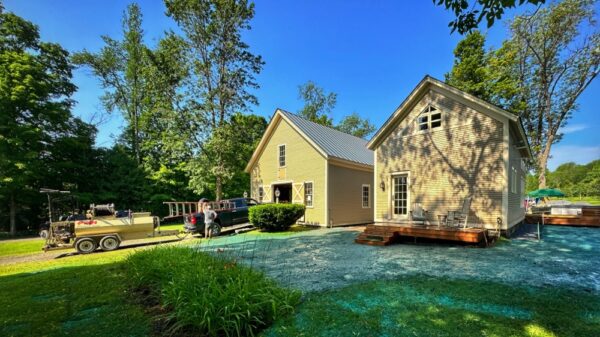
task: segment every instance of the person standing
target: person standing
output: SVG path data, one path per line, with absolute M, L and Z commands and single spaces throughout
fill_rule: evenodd
M 204 208 L 204 212 L 205 234 L 205 238 L 207 238 L 212 235 L 212 230 L 215 223 L 216 215 L 217 215 L 215 211 L 212 208 L 210 204 L 206 204 Z

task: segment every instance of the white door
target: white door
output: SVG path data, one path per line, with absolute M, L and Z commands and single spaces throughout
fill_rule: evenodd
M 406 218 L 408 214 L 408 175 L 403 174 L 401 175 L 396 175 L 392 176 L 392 201 L 391 199 L 392 207 L 392 213 L 394 218 Z

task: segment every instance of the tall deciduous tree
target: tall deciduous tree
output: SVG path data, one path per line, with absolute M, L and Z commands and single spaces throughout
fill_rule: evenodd
M 368 119 L 363 119 L 356 113 L 352 113 L 352 114 L 345 116 L 335 128 L 341 131 L 350 134 L 360 138 L 365 138 L 372 134 L 376 129 L 374 125 L 370 123 Z
M 245 167 L 258 143 L 266 130 L 267 122 L 262 116 L 238 114 L 233 115 L 231 119 L 216 130 L 204 144 L 203 149 L 199 156 L 193 159 L 190 166 L 191 174 L 191 185 L 197 187 L 194 191 L 207 197 L 213 197 L 212 191 L 216 191 L 216 175 L 220 174 L 224 179 L 223 197 L 240 197 L 250 184 L 249 175 L 244 172 Z M 211 160 L 218 156 L 227 164 L 223 167 L 215 167 Z
M 335 125 L 332 118 L 330 116 L 337 103 L 337 94 L 333 92 L 326 93 L 324 89 L 311 81 L 309 81 L 299 86 L 299 98 L 304 101 L 304 105 L 298 113 L 301 117 L 316 123 L 329 127 L 334 128 L 346 133 L 362 138 L 366 137 L 375 131 L 375 127 L 370 123 L 368 119 L 362 119 L 356 112 L 343 117 L 339 124 Z
M 191 66 L 189 81 L 186 86 L 188 99 L 182 111 L 183 130 L 191 142 L 189 148 L 194 150 L 196 160 L 191 163 L 189 170 L 191 176 L 190 186 L 199 193 L 211 184 L 205 179 L 213 179 L 216 198 L 220 199 L 223 195 L 223 186 L 231 177 L 229 163 L 225 154 L 240 144 L 226 142 L 221 128 L 228 123 L 234 113 L 247 111 L 250 105 L 257 104 L 257 98 L 248 90 L 258 88 L 255 77 L 262 69 L 263 62 L 260 56 L 255 55 L 249 50 L 249 46 L 242 40 L 242 32 L 250 29 L 250 21 L 254 15 L 254 5 L 245 0 L 165 0 L 168 15 L 174 19 L 184 33 L 188 50 L 188 62 Z M 194 164 L 207 153 L 211 155 L 206 159 L 211 166 L 210 175 L 204 175 L 205 170 L 200 170 Z
M 519 112 L 523 120 L 535 156 L 540 188 L 546 187 L 546 168 L 552 146 L 561 139 L 560 128 L 565 126 L 572 113 L 577 110 L 577 101 L 579 97 L 598 74 L 600 63 L 600 33 L 597 28 L 593 1 L 566 0 L 530 14 L 516 17 L 511 24 L 512 36 L 505 47 L 513 52 L 514 60 L 505 71 L 518 76 L 518 90 L 514 99 L 521 108 Z
M 337 102 L 337 94 L 332 92 L 326 93 L 323 88 L 319 87 L 313 81 L 309 81 L 306 83 L 299 86 L 299 98 L 304 101 L 304 105 L 298 113 L 301 116 L 306 119 L 322 125 L 333 127 L 333 121 L 330 115 Z
M 561 139 L 560 128 L 565 126 L 572 113 L 577 110 L 577 99 L 594 79 L 598 73 L 600 61 L 600 35 L 597 29 L 592 1 L 566 0 L 535 12 L 516 17 L 510 25 L 511 37 L 497 50 L 482 54 L 484 41 L 479 33 L 470 34 L 458 45 L 455 51 L 456 60 L 453 69 L 446 76 L 446 80 L 451 84 L 500 106 L 521 116 L 534 154 L 539 188 L 546 187 L 546 168 L 552 146 Z
M 39 199 L 37 189 L 50 172 L 48 166 L 52 164 L 54 158 L 60 157 L 58 146 L 64 148 L 63 140 L 71 135 L 69 128 L 74 125 L 79 125 L 80 121 L 72 117 L 70 110 L 73 103 L 71 96 L 76 88 L 71 82 L 72 65 L 69 61 L 68 52 L 59 45 L 40 41 L 38 27 L 14 14 L 0 10 L 0 195 L 8 203 L 10 231 L 14 235 L 17 228 L 17 218 L 20 206 L 26 204 L 30 207 Z
M 105 45 L 99 53 L 93 53 L 85 50 L 74 55 L 73 59 L 75 63 L 90 66 L 95 76 L 99 78 L 104 89 L 106 90 L 102 100 L 107 111 L 119 110 L 128 123 L 127 134 L 122 138 L 126 139 L 133 153 L 137 163 L 140 164 L 142 156 L 140 149 L 141 140 L 140 119 L 143 112 L 143 103 L 148 95 L 143 74 L 145 68 L 147 64 L 147 48 L 143 42 L 142 15 L 140 7 L 134 3 L 128 6 L 123 16 L 123 41 L 118 41 L 106 36 L 102 36 Z

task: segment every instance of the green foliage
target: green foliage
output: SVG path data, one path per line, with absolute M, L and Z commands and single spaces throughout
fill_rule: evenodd
M 548 187 L 558 188 L 568 197 L 579 198 L 583 197 L 600 196 L 600 160 L 596 160 L 584 165 L 581 165 L 571 162 L 560 165 L 553 171 L 548 171 L 546 174 Z M 538 177 L 530 174 L 528 177 L 527 191 L 537 190 L 537 183 Z
M 600 69 L 600 34 L 597 30 L 593 1 L 564 0 L 533 12 L 515 17 L 510 26 L 511 37 L 497 50 L 484 51 L 484 38 L 478 31 L 468 35 L 457 47 L 455 51 L 456 60 L 453 69 L 445 76 L 448 83 L 487 100 L 520 116 L 527 134 L 534 158 L 539 188 L 546 185 L 546 166 L 551 153 L 551 146 L 561 140 L 560 128 L 565 126 L 572 114 L 577 108 L 577 99 L 597 75 Z
M 467 35 L 464 39 L 459 42 L 454 50 L 455 61 L 451 71 L 445 74 L 445 81 L 450 85 L 488 101 L 492 98 L 489 86 L 489 67 L 487 67 L 489 56 L 484 49 L 485 41 L 485 37 L 478 31 L 473 31 Z
M 310 121 L 350 134 L 360 138 L 365 138 L 375 131 L 375 126 L 367 119 L 362 119 L 357 113 L 353 113 L 344 117 L 339 124 L 334 126 L 333 119 L 329 117 L 337 102 L 337 94 L 332 92 L 326 94 L 324 89 L 318 86 L 313 81 L 311 81 L 299 86 L 299 98 L 304 101 L 304 106 L 298 113 L 298 115 Z
M 253 336 L 279 318 L 293 313 L 295 306 L 299 303 L 300 293 L 282 288 L 259 272 L 244 266 L 237 265 L 235 260 L 217 257 L 186 248 L 169 247 L 148 250 L 131 255 L 126 262 L 126 270 L 130 286 L 140 294 L 147 294 L 149 303 L 160 303 L 163 308 L 167 308 L 167 312 L 162 314 L 168 322 L 168 334 L 192 334 L 206 336 Z
M 245 167 L 258 143 L 266 130 L 267 122 L 262 116 L 252 115 L 245 115 L 238 113 L 233 115 L 230 121 L 225 123 L 213 133 L 205 143 L 202 152 L 190 161 L 187 168 L 190 178 L 189 184 L 193 191 L 199 194 L 212 196 L 217 187 L 215 182 L 218 176 L 222 179 L 224 189 L 222 198 L 240 197 L 250 184 L 249 175 L 244 172 Z M 218 164 L 217 158 L 221 159 L 221 165 Z
M 502 17 L 506 9 L 514 8 L 518 5 L 529 4 L 537 5 L 545 3 L 545 0 L 473 0 L 473 2 L 466 0 L 433 0 L 433 3 L 438 6 L 443 5 L 447 10 L 451 10 L 456 17 L 456 19 L 447 25 L 452 28 L 451 32 L 457 30 L 461 34 L 467 33 L 478 27 L 478 26 L 485 17 L 488 29 L 498 20 Z
M 266 231 L 278 231 L 287 230 L 303 216 L 305 211 L 305 206 L 301 204 L 264 204 L 255 206 L 249 209 L 249 222 L 256 227 Z
M 338 130 L 355 136 L 361 138 L 366 138 L 373 133 L 376 129 L 374 125 L 370 123 L 368 119 L 362 119 L 357 113 L 353 113 L 345 117 L 340 122 L 336 127 Z
M 106 36 L 101 37 L 106 45 L 97 54 L 85 50 L 73 56 L 73 60 L 76 64 L 89 66 L 100 81 L 105 91 L 102 101 L 107 111 L 119 110 L 128 122 L 127 131 L 130 133 L 127 138 L 130 142 L 137 163 L 141 163 L 140 142 L 140 133 L 139 120 L 143 111 L 143 98 L 148 95 L 145 83 L 145 79 L 142 75 L 143 69 L 147 63 L 147 48 L 143 43 L 142 16 L 140 8 L 136 3 L 129 5 L 123 16 L 123 41 L 118 41 Z
M 324 89 L 318 86 L 313 81 L 309 81 L 306 83 L 299 86 L 299 98 L 303 100 L 304 104 L 303 108 L 299 111 L 299 115 L 304 118 L 313 122 L 329 127 L 333 127 L 333 121 L 329 116 L 331 113 L 337 102 L 337 93 L 325 93 Z
M 184 139 L 189 149 L 193 149 L 193 167 L 187 172 L 190 176 L 190 187 L 197 191 L 205 189 L 209 184 L 206 179 L 213 179 L 215 197 L 220 200 L 223 196 L 223 186 L 228 184 L 235 175 L 231 171 L 230 167 L 237 167 L 238 163 L 228 161 L 238 145 L 229 141 L 227 126 L 234 114 L 249 111 L 249 106 L 258 104 L 256 97 L 249 90 L 258 88 L 255 77 L 261 70 L 264 63 L 260 56 L 254 55 L 242 38 L 242 33 L 250 29 L 250 22 L 254 15 L 254 5 L 245 0 L 203 0 L 199 1 L 181 0 L 165 0 L 167 15 L 174 19 L 184 35 L 183 39 L 186 48 L 185 59 L 190 66 L 189 75 L 186 79 L 185 95 L 186 99 L 181 105 L 181 112 L 174 126 L 178 135 Z M 208 163 L 204 162 L 202 156 L 208 156 Z M 207 170 L 198 165 L 209 166 Z
M 511 37 L 505 47 L 513 52 L 514 60 L 508 64 L 507 74 L 517 74 L 519 89 L 513 99 L 522 106 L 522 110 L 517 111 L 521 117 L 535 156 L 540 188 L 546 186 L 545 170 L 550 157 L 552 145 L 560 141 L 562 137 L 559 131 L 567 122 L 577 108 L 577 99 L 597 75 L 600 69 L 600 36 L 595 19 L 594 1 L 565 0 L 559 3 L 554 3 L 533 13 L 515 17 L 511 25 Z
M 1 11 L 0 16 L 0 112 L 0 185 L 0 222 L 3 226 L 10 223 L 11 233 L 15 234 L 18 227 L 22 229 L 36 225 L 37 219 L 43 198 L 37 190 L 40 186 L 62 188 L 57 174 L 63 174 L 66 182 L 73 184 L 85 184 L 81 177 L 72 173 L 85 164 L 85 158 L 91 151 L 95 129 L 91 126 L 72 116 L 70 110 L 73 103 L 71 96 L 77 87 L 71 82 L 72 70 L 68 52 L 58 45 L 40 41 L 37 26 L 9 12 Z M 81 157 L 72 155 L 81 153 Z

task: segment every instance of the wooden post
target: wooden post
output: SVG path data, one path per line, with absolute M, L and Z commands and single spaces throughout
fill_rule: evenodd
M 179 205 L 176 201 L 175 205 L 176 211 L 176 215 L 179 215 Z

